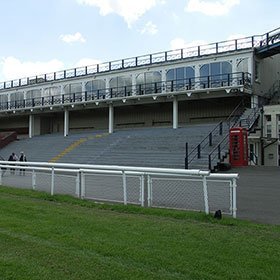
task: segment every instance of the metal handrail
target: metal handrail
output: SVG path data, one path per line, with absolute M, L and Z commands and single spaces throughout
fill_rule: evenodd
M 209 170 L 212 170 L 212 161 L 218 157 L 219 160 L 221 160 L 221 151 L 222 151 L 224 147 L 228 146 L 229 142 L 229 129 L 228 132 L 225 136 L 212 150 L 208 155 L 208 166 Z M 250 130 L 255 121 L 256 121 L 260 111 L 261 110 L 257 107 L 255 107 L 252 114 L 248 115 L 245 121 L 248 125 L 248 130 Z M 231 128 L 235 126 L 237 124 L 241 125 L 241 121 L 242 120 L 238 119 L 229 127 Z M 218 152 L 214 155 L 213 157 L 214 152 Z
M 216 75 L 173 80 L 167 81 L 159 81 L 151 83 L 145 83 L 132 86 L 132 85 L 117 87 L 103 88 L 90 91 L 69 93 L 47 96 L 37 97 L 24 99 L 20 99 L 8 102 L 0 102 L 0 111 L 6 111 L 19 109 L 49 106 L 65 104 L 72 104 L 80 102 L 88 102 L 106 99 L 120 98 L 128 96 L 138 95 L 161 94 L 163 93 L 189 91 L 192 95 L 192 91 L 210 88 L 215 88 L 250 85 L 251 79 L 250 73 L 239 72 L 233 73 Z M 204 82 L 205 79 L 208 82 Z
M 261 35 L 257 35 L 236 39 L 208 44 L 199 46 L 154 53 L 155 54 L 148 54 L 135 57 L 106 62 L 98 64 L 74 68 L 28 77 L 2 82 L 0 84 L 0 90 L 25 86 L 47 82 L 62 80 L 70 78 L 86 76 L 118 70 L 147 65 L 152 65 L 160 63 L 179 60 L 213 54 L 217 54 L 232 51 L 254 48 L 259 48 L 272 42 L 272 38 L 278 38 L 280 33 L 280 28 L 278 28 Z
M 236 118 L 237 113 L 241 108 L 243 103 L 243 99 L 242 101 L 238 103 L 238 104 L 231 113 L 228 118 L 224 121 L 219 122 L 203 139 L 198 145 L 189 152 L 188 151 L 188 142 L 186 142 L 185 161 L 185 169 L 188 169 L 190 163 L 196 158 L 201 158 L 201 150 L 207 146 L 207 145 L 212 146 L 212 144 L 213 136 L 218 127 L 219 129 L 219 135 L 223 135 L 223 123 L 227 124 L 228 126 L 228 131 L 230 127 L 230 122 L 231 124 L 232 120 Z M 235 120 L 234 124 L 235 124 L 237 120 Z M 194 155 L 191 157 L 189 156 Z

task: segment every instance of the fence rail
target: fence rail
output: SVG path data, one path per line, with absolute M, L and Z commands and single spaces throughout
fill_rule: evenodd
M 207 214 L 219 209 L 224 213 L 236 217 L 236 200 L 237 174 L 211 174 L 207 171 L 178 169 L 137 167 L 68 164 L 58 163 L 20 162 L 0 161 L 0 185 L 4 185 L 21 188 L 26 188 L 48 192 L 52 195 L 57 194 L 67 194 L 83 199 L 89 199 L 100 201 L 116 202 L 125 204 L 136 204 L 145 207 L 160 207 L 176 209 L 185 209 L 199 211 L 203 211 Z

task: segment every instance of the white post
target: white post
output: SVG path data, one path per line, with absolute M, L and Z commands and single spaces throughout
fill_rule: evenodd
M 1 168 L 0 169 L 0 185 L 2 185 L 2 180 L 3 172 Z
M 233 196 L 232 194 L 233 198 L 233 218 L 236 218 L 237 207 L 236 202 L 236 189 L 237 185 L 236 180 L 234 177 L 232 180 L 232 184 Z
M 34 116 L 30 114 L 29 117 L 29 138 L 32 138 L 34 134 Z
M 65 108 L 64 113 L 64 137 L 68 136 L 69 132 L 69 113 L 68 109 Z
M 64 85 L 61 85 L 60 88 L 60 92 L 61 98 L 60 99 L 62 104 L 63 100 L 62 96 L 63 96 L 65 92 L 64 89 Z
M 85 177 L 84 172 L 81 172 L 81 199 L 84 199 L 85 197 Z
M 106 78 L 105 81 L 106 95 L 106 99 L 110 98 L 110 79 L 108 78 Z
M 141 174 L 140 183 L 140 198 L 141 206 L 144 207 L 144 202 L 145 204 L 144 199 L 145 199 L 144 196 L 144 182 L 145 178 L 144 173 L 142 176 Z
M 199 84 L 200 80 L 200 65 L 195 65 L 194 69 L 195 71 L 195 89 L 200 89 L 200 82 Z
M 32 170 L 32 189 L 35 190 L 36 188 L 36 175 L 35 170 Z
M 127 187 L 126 176 L 125 171 L 122 172 L 123 182 L 123 193 L 124 205 L 127 205 Z
M 82 97 L 82 101 L 85 101 L 85 97 L 86 87 L 86 82 L 83 81 L 82 84 L 82 91 L 81 95 Z
M 109 106 L 109 134 L 113 133 L 114 121 L 114 108 L 112 103 L 110 103 Z
M 136 74 L 132 74 L 132 96 L 135 96 L 137 91 L 136 86 Z
M 205 208 L 205 212 L 208 216 L 209 212 L 209 209 L 208 198 L 207 183 L 206 176 L 203 176 L 203 186 L 204 200 Z
M 76 189 L 75 193 L 78 198 L 80 198 L 80 176 L 81 172 L 79 172 L 81 171 L 77 172 L 76 181 Z
M 150 175 L 147 175 L 147 186 L 148 192 L 147 190 L 148 194 L 148 207 L 151 207 L 152 205 L 152 185 L 151 187 L 152 183 L 151 180 Z
M 178 127 L 178 101 L 177 96 L 174 96 L 173 101 L 173 129 L 177 129 Z
M 54 167 L 52 167 L 51 178 L 51 194 L 53 197 L 54 193 Z
M 164 93 L 166 93 L 166 86 L 167 74 L 167 70 L 163 69 L 161 72 L 162 87 L 162 88 L 161 92 Z

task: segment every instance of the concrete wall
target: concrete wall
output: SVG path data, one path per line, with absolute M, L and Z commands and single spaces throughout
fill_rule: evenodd
M 0 130 L 5 131 L 17 131 L 17 133 L 24 134 L 28 134 L 28 130 L 29 120 L 28 116 L 12 116 L 8 117 L 1 117 L 0 126 Z

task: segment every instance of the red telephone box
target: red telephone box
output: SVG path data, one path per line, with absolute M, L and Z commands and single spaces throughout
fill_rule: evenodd
M 248 136 L 247 129 L 245 128 L 240 127 L 230 128 L 230 164 L 233 166 L 247 166 L 248 164 Z

